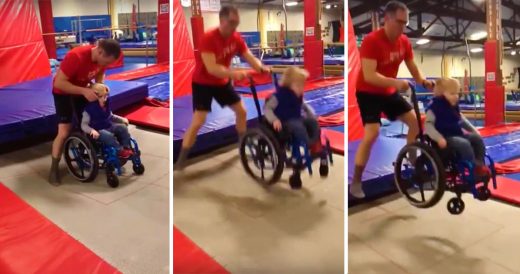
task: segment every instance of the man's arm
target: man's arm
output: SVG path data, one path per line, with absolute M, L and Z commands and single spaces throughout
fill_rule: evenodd
M 73 84 L 70 82 L 68 77 L 60 70 L 58 70 L 58 71 L 55 78 L 54 84 L 53 86 L 58 89 L 64 92 L 69 94 L 80 95 L 84 95 L 88 93 L 89 92 L 93 92 L 89 89 L 84 87 L 77 86 Z
M 205 67 L 209 74 L 219 78 L 229 78 L 233 76 L 232 71 L 224 66 L 217 64 L 216 59 L 216 57 L 214 53 L 206 52 L 201 52 L 201 57 Z
M 400 81 L 396 79 L 386 77 L 382 75 L 376 71 L 377 65 L 377 61 L 373 59 L 361 58 L 362 67 L 362 71 L 364 80 L 372 85 L 384 88 L 391 87 L 396 87 L 396 88 L 400 87 Z
M 253 69 L 258 72 L 262 72 L 263 68 L 263 66 L 260 60 L 253 55 L 249 49 L 247 49 L 242 56 L 246 61 L 249 65 L 250 64 Z

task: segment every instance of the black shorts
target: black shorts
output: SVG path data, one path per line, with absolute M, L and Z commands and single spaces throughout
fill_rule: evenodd
M 72 123 L 75 115 L 79 123 L 81 120 L 82 113 L 87 103 L 87 101 L 83 96 L 69 95 L 53 94 L 56 112 L 58 119 L 58 123 L 63 123 L 65 124 Z
M 237 103 L 241 100 L 240 96 L 236 93 L 230 81 L 229 83 L 223 86 L 215 86 L 203 85 L 195 83 L 192 83 L 192 90 L 193 110 L 206 111 L 211 111 L 212 100 L 213 98 L 223 107 L 232 105 Z
M 394 121 L 400 116 L 412 110 L 412 106 L 400 95 L 397 92 L 391 95 L 378 95 L 364 92 L 360 91 L 357 91 L 356 94 L 358 104 L 363 124 L 374 123 L 380 123 L 381 113 L 383 113 L 387 116 L 389 120 Z

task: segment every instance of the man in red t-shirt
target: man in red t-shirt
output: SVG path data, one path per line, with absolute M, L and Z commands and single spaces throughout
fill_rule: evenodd
M 60 185 L 59 164 L 65 139 L 69 136 L 72 126 L 71 124 L 75 113 L 80 122 L 81 114 L 87 102 L 98 100 L 96 93 L 88 87 L 94 79 L 96 83 L 103 83 L 105 67 L 109 65 L 118 59 L 121 53 L 120 44 L 115 40 L 111 39 L 99 40 L 97 46 L 90 45 L 77 47 L 68 52 L 61 64 L 53 82 L 53 94 L 56 112 L 58 119 L 58 133 L 52 145 L 52 163 L 49 178 L 49 182 L 54 185 Z
M 409 11 L 405 4 L 397 1 L 390 1 L 385 8 L 385 22 L 384 27 L 369 34 L 364 38 L 360 50 L 362 68 L 358 79 L 356 95 L 364 128 L 364 135 L 356 153 L 354 175 L 350 188 L 350 192 L 354 197 L 363 198 L 364 194 L 361 185 L 363 172 L 371 151 L 372 146 L 379 133 L 381 113 L 384 113 L 391 120 L 399 119 L 409 127 L 407 139 L 408 143 L 413 142 L 419 132 L 416 117 L 410 105 L 398 92 L 409 89 L 409 81 L 396 79 L 400 64 L 404 61 L 410 73 L 418 84 L 423 85 L 428 88 L 432 88 L 433 84 L 422 76 L 413 59 L 413 52 L 411 43 L 403 33 L 408 23 Z
M 196 140 L 197 133 L 205 122 L 207 114 L 211 111 L 212 100 L 215 99 L 222 107 L 228 106 L 236 113 L 236 129 L 240 137 L 246 132 L 246 111 L 241 101 L 240 97 L 234 90 L 231 80 L 241 80 L 248 75 L 244 70 L 234 70 L 230 69 L 232 59 L 235 55 L 239 55 L 243 58 L 250 64 L 252 68 L 259 72 L 268 70 L 249 50 L 245 42 L 241 36 L 236 30 L 239 24 L 239 16 L 238 11 L 235 7 L 225 6 L 220 9 L 219 16 L 220 24 L 218 28 L 213 29 L 205 33 L 201 39 L 200 44 L 200 58 L 196 58 L 196 65 L 192 80 L 192 96 L 194 113 L 191 124 L 184 135 L 182 146 L 178 159 L 175 165 L 175 169 L 179 170 L 183 169 L 185 160 L 191 148 Z

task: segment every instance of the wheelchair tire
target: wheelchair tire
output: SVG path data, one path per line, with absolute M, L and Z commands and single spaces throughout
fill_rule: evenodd
M 455 197 L 449 200 L 447 204 L 447 208 L 451 215 L 458 215 L 462 213 L 463 212 L 465 208 L 465 204 L 462 199 Z
M 320 175 L 320 177 L 324 178 L 328 177 L 329 171 L 329 167 L 327 163 L 323 164 L 324 163 L 320 163 L 319 171 Z M 325 161 L 327 160 L 323 160 L 321 161 Z
M 291 189 L 301 189 L 302 187 L 302 181 L 299 172 L 295 172 L 290 176 L 289 181 Z
M 106 175 L 107 183 L 110 187 L 115 188 L 117 188 L 119 185 L 119 181 L 118 177 L 115 173 L 114 167 L 108 165 L 106 169 Z
M 445 191 L 446 185 L 446 178 L 445 169 L 441 159 L 431 147 L 423 143 L 417 141 L 402 148 L 398 154 L 397 159 L 394 165 L 394 179 L 396 186 L 399 191 L 408 201 L 412 205 L 419 208 L 428 208 L 437 204 L 441 199 Z M 429 200 L 424 200 L 423 191 L 421 190 L 423 201 L 420 201 L 411 196 L 408 192 L 409 186 L 407 186 L 407 182 L 403 179 L 401 167 L 405 158 L 407 153 L 412 147 L 422 152 L 417 158 L 416 163 L 423 157 L 435 165 L 436 169 L 434 167 L 435 174 L 437 178 L 437 187 Z
M 133 172 L 134 170 L 135 174 L 140 175 L 144 174 L 145 170 L 145 169 L 144 165 L 140 164 L 138 165 L 133 165 Z
M 277 140 L 268 129 L 256 128 L 252 128 L 247 130 L 247 131 L 243 138 L 239 148 L 240 156 L 242 164 L 247 174 L 257 181 L 263 184 L 270 185 L 276 183 L 280 178 L 284 169 L 285 153 L 279 144 Z M 257 167 L 260 171 L 262 175 L 254 174 L 252 165 L 256 165 L 249 161 L 250 156 L 247 154 L 248 146 L 255 146 L 255 151 L 263 153 L 265 148 L 270 155 L 263 155 L 260 160 L 263 164 L 264 156 L 270 156 L 273 162 L 273 174 L 269 177 L 265 179 L 263 169 Z M 259 144 L 248 144 L 248 142 L 252 141 L 257 140 Z M 259 150 L 260 142 L 263 147 Z M 255 162 L 260 159 L 253 159 Z
M 65 141 L 63 154 L 69 172 L 73 177 L 82 182 L 92 182 L 97 177 L 99 170 L 99 161 L 96 149 L 87 136 L 80 132 L 73 132 Z M 85 175 L 85 170 L 80 165 L 86 164 L 88 168 L 88 175 Z M 79 153 L 79 155 L 74 155 L 75 153 Z M 72 163 L 75 162 L 76 166 Z

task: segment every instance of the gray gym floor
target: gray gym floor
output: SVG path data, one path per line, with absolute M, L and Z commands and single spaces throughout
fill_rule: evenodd
M 311 178 L 306 172 L 302 173 L 303 190 L 290 190 L 288 180 L 291 170 L 285 171 L 281 182 L 268 188 L 259 185 L 245 173 L 240 161 L 237 147 L 231 146 L 212 153 L 190 160 L 191 164 L 181 173 L 174 172 L 174 225 L 230 272 L 234 273 L 344 273 L 344 158 L 334 154 L 334 164 L 327 179 L 321 179 L 318 173 L 319 163 L 314 163 L 313 168 L 315 173 Z
M 359 274 L 381 273 L 388 274 L 444 273 L 463 274 L 503 274 L 520 273 L 520 262 L 518 252 L 520 244 L 520 208 L 500 202 L 491 200 L 483 202 L 476 200 L 470 195 L 464 194 L 465 210 L 461 215 L 453 216 L 447 211 L 446 204 L 454 193 L 445 193 L 443 199 L 433 208 L 419 209 L 412 206 L 403 198 L 397 194 L 366 204 L 349 208 L 348 227 L 348 274 Z
M 142 151 L 142 161 L 146 168 L 145 174 L 141 176 L 133 175 L 131 163 L 126 165 L 127 171 L 120 179 L 120 186 L 115 189 L 109 187 L 106 183 L 105 173 L 101 172 L 95 182 L 82 184 L 76 181 L 67 173 L 65 164 L 62 160 L 60 167 L 63 178 L 63 185 L 55 187 L 46 182 L 50 161 L 51 141 L 14 152 L 0 155 L 0 181 L 46 217 L 116 268 L 125 273 L 169 273 L 169 244 L 171 232 L 169 228 L 169 169 L 169 139 L 168 135 L 130 127 L 130 132 L 138 142 Z

